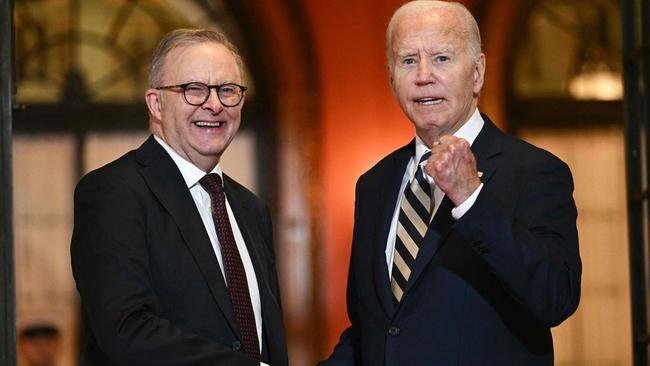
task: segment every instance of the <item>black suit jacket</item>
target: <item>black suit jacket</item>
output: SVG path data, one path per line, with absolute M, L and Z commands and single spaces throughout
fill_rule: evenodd
M 226 286 L 210 241 L 195 204 L 178 168 L 164 149 L 151 136 L 140 148 L 85 176 L 79 183 L 75 192 L 74 230 L 71 247 L 73 273 L 81 299 L 83 330 L 82 365 L 259 365 L 243 352 L 240 341 L 240 332 Z M 261 301 L 263 324 L 262 360 L 274 366 L 287 364 L 287 354 L 278 283 L 275 266 L 271 221 L 266 206 L 250 191 L 224 175 L 225 192 L 245 241 L 256 273 Z
M 485 124 L 471 147 L 484 185 L 474 205 L 456 222 L 451 216 L 452 203 L 445 197 L 427 233 L 411 273 L 402 302 L 396 307 L 392 299 L 385 252 L 391 220 L 400 193 L 400 184 L 409 160 L 414 154 L 414 142 L 392 153 L 359 178 L 356 189 L 355 221 L 347 291 L 348 313 L 351 325 L 343 334 L 332 355 L 323 365 L 499 365 L 553 365 L 553 353 L 550 327 L 557 325 L 574 312 L 579 302 L 581 267 L 576 226 L 576 208 L 572 197 L 573 183 L 569 168 L 553 155 L 499 131 L 484 115 Z

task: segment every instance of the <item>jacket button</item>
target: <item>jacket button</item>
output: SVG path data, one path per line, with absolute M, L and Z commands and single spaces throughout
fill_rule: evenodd
M 241 343 L 238 341 L 236 341 L 232 343 L 232 349 L 235 351 L 239 351 L 241 348 Z
M 392 336 L 396 336 L 399 335 L 400 331 L 400 328 L 396 326 L 391 326 L 388 330 L 388 334 Z

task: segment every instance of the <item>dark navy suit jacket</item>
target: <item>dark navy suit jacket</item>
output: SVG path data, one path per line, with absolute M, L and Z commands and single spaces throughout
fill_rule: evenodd
M 385 252 L 391 220 L 400 193 L 400 184 L 409 160 L 414 154 L 414 142 L 390 154 L 360 177 L 356 187 L 355 220 L 347 290 L 347 306 L 351 326 L 345 330 L 332 355 L 322 365 L 392 365 L 524 366 L 553 364 L 553 350 L 550 328 L 559 324 L 575 311 L 579 303 L 581 268 L 579 253 L 572 177 L 567 165 L 551 154 L 500 131 L 487 117 L 483 116 L 486 122 L 472 146 L 484 186 L 473 206 L 456 222 L 451 216 L 452 203 L 445 197 L 424 239 L 401 303 L 396 306 L 392 299 Z
M 81 298 L 83 328 L 82 365 L 239 365 L 260 365 L 244 353 L 240 341 L 240 332 L 228 291 L 207 233 L 191 195 L 176 165 L 160 144 L 151 137 L 138 149 L 130 152 L 114 162 L 88 174 L 78 184 L 75 194 L 74 229 L 71 248 L 73 272 Z M 259 287 L 263 322 L 263 360 L 274 366 L 287 364 L 287 352 L 275 263 L 271 220 L 265 205 L 250 191 L 224 175 L 224 188 L 253 263 Z

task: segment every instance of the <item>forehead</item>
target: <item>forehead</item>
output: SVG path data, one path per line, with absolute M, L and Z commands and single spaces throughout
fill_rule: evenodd
M 181 45 L 173 49 L 167 54 L 163 67 L 163 77 L 200 78 L 196 81 L 211 81 L 209 80 L 200 80 L 201 76 L 210 78 L 219 77 L 239 81 L 241 74 L 236 59 L 230 50 L 223 45 L 215 42 L 201 42 Z
M 461 47 L 465 44 L 467 31 L 465 23 L 462 17 L 457 12 L 447 9 L 437 9 L 424 12 L 409 12 L 400 15 L 395 24 L 392 37 L 393 52 L 415 47 L 417 48 L 426 47 Z

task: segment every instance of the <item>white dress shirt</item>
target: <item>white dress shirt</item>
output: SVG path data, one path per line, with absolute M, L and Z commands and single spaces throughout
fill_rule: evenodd
M 416 133 L 415 140 L 415 154 L 409 161 L 401 183 L 400 194 L 395 206 L 385 251 L 389 280 L 392 275 L 393 260 L 396 237 L 396 233 L 399 214 L 404 191 L 407 185 L 413 178 L 417 169 L 417 163 L 425 153 L 431 150 Z M 453 136 L 467 140 L 471 146 L 483 126 L 484 122 L 477 108 L 470 119 L 455 132 Z M 456 220 L 460 219 L 473 205 L 483 186 L 482 182 L 471 196 L 460 205 L 452 209 L 451 213 L 453 218 Z M 434 184 L 433 178 L 429 176 L 423 171 L 424 176 L 431 185 L 433 190 L 434 206 L 431 218 L 433 219 L 445 195 L 443 191 Z M 426 161 L 421 164 L 426 165 Z
M 154 135 L 156 140 L 168 153 L 178 167 L 193 198 L 207 232 L 217 259 L 224 279 L 226 279 L 221 250 L 212 215 L 211 206 L 211 201 L 209 193 L 199 184 L 199 180 L 207 174 L 202 170 L 183 158 L 177 153 L 159 137 Z M 262 317 L 261 306 L 258 283 L 255 274 L 251 259 L 237 222 L 228 201 L 226 196 L 226 207 L 233 234 L 238 248 L 245 271 L 252 305 L 255 318 L 260 351 L 262 346 Z M 216 173 L 223 178 L 223 174 L 219 164 L 209 173 Z

